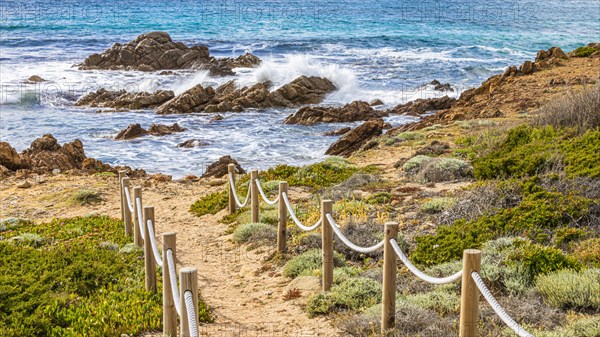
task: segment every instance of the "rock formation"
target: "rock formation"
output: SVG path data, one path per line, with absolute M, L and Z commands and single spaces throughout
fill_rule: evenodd
M 401 104 L 388 111 L 388 113 L 393 114 L 399 114 L 415 116 L 419 116 L 425 113 L 445 109 L 449 109 L 457 100 L 448 96 L 443 96 L 445 97 L 435 98 L 419 99 L 409 102 L 405 104 Z
M 120 131 L 115 138 L 115 140 L 125 140 L 137 138 L 146 135 L 152 135 L 159 136 L 171 134 L 177 132 L 182 132 L 186 130 L 180 127 L 176 122 L 171 126 L 156 124 L 152 124 L 148 130 L 142 128 L 140 124 L 136 123 L 137 124 L 130 124 L 127 128 Z
M 204 173 L 200 178 L 206 178 L 211 177 L 220 178 L 228 174 L 228 164 L 234 164 L 236 169 L 236 173 L 241 174 L 245 174 L 246 172 L 237 161 L 228 155 L 220 158 L 215 162 L 209 165 Z
M 124 90 L 116 91 L 109 91 L 105 89 L 99 89 L 98 91 L 90 93 L 80 98 L 75 104 L 77 106 L 104 107 L 108 107 L 118 109 L 129 109 L 133 110 L 155 108 L 170 100 L 175 96 L 172 90 L 160 90 L 153 93 L 144 92 L 134 93 L 129 93 Z
M 345 134 L 328 148 L 325 154 L 330 155 L 337 155 L 347 157 L 361 148 L 366 143 L 373 138 L 382 134 L 384 124 L 383 119 L 373 119 L 366 122 Z
M 381 117 L 380 113 L 372 108 L 368 103 L 361 101 L 355 101 L 342 107 L 303 107 L 295 113 L 287 117 L 284 122 L 286 124 L 313 125 L 319 123 L 351 122 L 358 121 L 364 121 L 375 118 Z

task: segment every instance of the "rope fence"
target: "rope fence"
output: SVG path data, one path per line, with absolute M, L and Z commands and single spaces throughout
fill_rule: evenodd
M 443 277 L 434 277 L 426 274 L 411 263 L 407 256 L 403 253 L 398 244 L 398 223 L 390 222 L 385 224 L 385 239 L 370 247 L 362 247 L 355 244 L 344 235 L 340 227 L 336 224 L 333 214 L 333 202 L 329 200 L 321 200 L 321 217 L 313 226 L 307 226 L 299 220 L 289 199 L 287 182 L 279 182 L 279 194 L 274 200 L 270 200 L 264 191 L 258 178 L 258 171 L 254 170 L 250 172 L 250 179 L 248 183 L 248 194 L 244 203 L 240 203 L 236 193 L 235 182 L 235 166 L 231 163 L 228 167 L 228 176 L 229 212 L 233 213 L 238 208 L 245 207 L 250 199 L 252 222 L 258 222 L 259 216 L 259 196 L 269 205 L 279 204 L 278 239 L 278 252 L 285 252 L 286 248 L 287 222 L 288 215 L 299 228 L 304 231 L 313 231 L 321 226 L 322 240 L 322 290 L 328 292 L 333 282 L 333 232 L 347 246 L 358 253 L 370 253 L 384 248 L 381 333 L 384 334 L 395 326 L 395 311 L 398 259 L 406 266 L 408 270 L 418 278 L 432 284 L 441 285 L 461 281 L 461 295 L 459 337 L 479 337 L 478 329 L 479 303 L 480 294 L 487 301 L 501 320 L 520 337 L 534 337 L 514 321 L 495 299 L 479 275 L 481 260 L 481 251 L 469 249 L 463 252 L 463 269 L 449 276 Z
M 131 194 L 129 178 L 125 176 L 125 171 L 120 171 L 119 176 L 119 181 L 121 200 L 121 213 L 126 235 L 131 235 L 134 230 L 134 244 L 144 247 L 144 257 L 146 290 L 156 292 L 156 266 L 162 269 L 163 285 L 163 335 L 168 336 L 177 336 L 177 317 L 180 322 L 179 337 L 198 337 L 198 317 L 196 312 L 198 295 L 197 278 L 197 268 L 186 267 L 180 268 L 179 282 L 176 271 L 176 233 L 171 232 L 162 234 L 162 256 L 159 251 L 155 235 L 154 207 L 143 207 L 141 187 L 134 187 L 133 203 Z

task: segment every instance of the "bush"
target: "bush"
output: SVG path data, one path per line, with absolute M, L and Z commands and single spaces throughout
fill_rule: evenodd
M 411 158 L 402 165 L 402 169 L 406 172 L 409 173 L 415 173 L 422 167 L 427 163 L 434 159 L 430 157 L 423 155 L 418 155 Z
M 573 256 L 580 261 L 589 265 L 596 268 L 600 268 L 600 238 L 593 238 L 580 242 L 576 244 L 573 250 Z
M 77 191 L 72 198 L 73 202 L 78 203 L 76 204 L 84 205 L 96 203 L 102 201 L 103 199 L 100 193 L 98 192 L 85 189 Z
M 600 125 L 600 84 L 586 86 L 580 91 L 572 91 L 565 95 L 551 101 L 540 109 L 532 121 L 533 125 L 540 126 L 552 126 L 557 129 L 564 128 L 575 128 L 579 133 L 583 133 L 589 130 L 597 129 Z
M 588 57 L 595 53 L 597 51 L 595 48 L 586 46 L 583 46 L 578 48 L 573 51 L 573 55 L 576 57 Z
M 41 235 L 33 233 L 22 233 L 21 235 L 15 236 L 10 239 L 10 242 L 14 243 L 18 245 L 29 246 L 35 248 L 41 247 L 44 243 L 45 241 L 43 237 Z
M 428 182 L 442 182 L 473 177 L 473 169 L 468 163 L 460 159 L 440 157 L 439 158 L 435 158 L 425 163 L 419 170 L 418 177 L 422 180 Z
M 587 236 L 587 232 L 581 229 L 570 227 L 564 227 L 562 228 L 558 228 L 555 232 L 553 239 L 554 246 L 561 249 L 566 249 L 570 243 L 582 240 Z
M 228 191 L 222 191 L 220 192 L 215 192 L 207 195 L 201 198 L 193 204 L 191 205 L 190 210 L 191 213 L 197 216 L 202 216 L 208 214 L 215 214 L 228 206 Z
M 379 205 L 386 204 L 390 203 L 392 199 L 392 195 L 388 192 L 378 192 L 374 194 L 369 196 L 365 201 L 367 204 L 375 205 Z
M 431 292 L 409 295 L 406 298 L 407 301 L 414 304 L 419 307 L 433 310 L 442 315 L 446 315 L 454 313 L 458 313 L 460 305 L 460 297 L 455 293 L 448 292 L 443 290 L 436 290 Z
M 564 270 L 539 277 L 536 283 L 536 288 L 544 297 L 547 302 L 554 307 L 566 309 L 572 308 L 600 310 L 600 269 L 589 269 L 580 272 L 569 270 Z
M 312 249 L 303 254 L 299 255 L 288 261 L 284 267 L 283 274 L 284 276 L 294 278 L 298 276 L 303 274 L 310 273 L 316 269 L 322 269 L 322 251 L 319 249 Z M 334 267 L 341 267 L 345 265 L 344 256 L 334 251 Z
M 389 138 L 385 139 L 384 144 L 388 146 L 394 145 L 401 142 L 408 141 L 416 140 L 420 139 L 425 138 L 425 134 L 424 134 L 420 132 L 404 132 L 399 134 L 392 137 L 387 137 Z
M 314 316 L 320 314 L 325 314 L 333 310 L 345 309 L 348 310 L 356 310 L 373 306 L 381 300 L 381 285 L 377 282 L 371 279 L 359 277 L 357 278 L 350 278 L 337 285 L 332 286 L 330 292 L 316 294 L 309 297 L 307 305 L 307 310 L 310 316 Z
M 416 151 L 416 155 L 420 155 L 437 156 L 445 153 L 450 149 L 450 145 L 447 143 L 442 142 L 435 140 L 428 145 L 424 147 L 423 147 Z
M 428 201 L 427 201 L 422 205 L 421 210 L 422 211 L 426 213 L 438 213 L 453 205 L 455 201 L 451 198 L 434 198 Z
M 522 270 L 529 279 L 534 280 L 537 276 L 564 269 L 570 269 L 579 270 L 581 267 L 580 263 L 576 260 L 563 254 L 561 250 L 551 247 L 547 247 L 527 241 L 521 241 L 517 243 L 515 251 L 508 256 L 510 260 L 518 262 L 524 268 Z
M 271 225 L 262 223 L 248 223 L 240 226 L 235 229 L 233 233 L 233 240 L 238 243 L 252 242 L 269 243 L 275 243 L 277 236 L 277 229 Z

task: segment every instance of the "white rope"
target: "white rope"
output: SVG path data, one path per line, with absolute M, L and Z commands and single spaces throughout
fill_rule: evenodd
M 133 213 L 134 211 L 134 210 L 131 199 L 129 188 L 128 188 L 124 186 L 123 189 L 124 189 L 124 193 L 126 197 L 126 202 L 127 206 L 129 209 L 129 211 Z
M 390 242 L 394 250 L 400 259 L 413 274 L 419 278 L 427 282 L 434 284 L 444 284 L 451 283 L 458 280 L 462 277 L 463 272 L 462 270 L 450 276 L 442 278 L 437 278 L 429 276 L 425 274 L 413 265 L 404 254 L 399 247 L 397 242 L 395 239 L 391 239 Z
M 162 258 L 159 253 L 155 237 L 153 222 L 151 219 L 147 219 L 147 224 L 149 232 L 150 241 L 155 259 L 155 260 L 159 267 L 163 268 L 163 263 Z
M 244 203 L 241 203 L 237 195 L 237 192 L 235 186 L 234 178 L 232 173 L 229 173 L 229 180 L 232 191 L 233 196 L 236 203 L 239 208 L 241 208 L 245 207 L 247 203 L 250 198 L 250 192 L 251 190 L 249 185 L 248 189 L 248 192 L 246 197 Z
M 190 337 L 198 337 L 198 327 L 197 323 L 196 312 L 193 303 L 193 294 L 190 290 L 186 290 L 184 294 L 187 314 L 188 315 L 189 331 Z
M 478 273 L 475 271 L 471 273 L 471 276 L 475 282 L 480 291 L 492 308 L 505 324 L 511 328 L 518 336 L 523 337 L 535 337 L 528 332 L 509 316 L 506 312 L 500 305 L 493 296 Z
M 308 227 L 303 225 L 297 217 L 290 203 L 286 193 L 284 193 L 286 192 L 282 193 L 283 200 L 289 212 L 291 217 L 295 223 L 298 227 L 305 231 L 311 231 L 317 228 L 321 225 L 322 219 L 320 219 L 312 226 Z
M 142 239 L 145 240 L 145 231 L 143 225 L 142 207 L 141 203 L 141 199 L 138 197 L 136 197 L 137 219 L 138 217 L 137 221 L 141 235 Z
M 370 253 L 376 251 L 384 246 L 385 240 L 383 240 L 375 245 L 370 247 L 362 247 L 358 246 L 353 243 L 346 237 L 345 237 L 343 233 L 339 227 L 335 222 L 333 218 L 330 213 L 326 213 L 326 217 L 329 223 L 338 237 L 351 249 L 361 253 Z
M 172 249 L 168 249 L 166 253 L 167 257 L 167 264 L 171 286 L 173 302 L 178 315 L 181 316 L 181 302 L 179 293 L 176 273 L 175 266 Z
M 279 200 L 279 196 L 275 199 L 272 201 L 270 201 L 264 192 L 260 184 L 260 180 L 256 179 L 255 180 L 257 187 L 258 190 L 263 199 L 267 204 L 272 205 L 276 204 Z

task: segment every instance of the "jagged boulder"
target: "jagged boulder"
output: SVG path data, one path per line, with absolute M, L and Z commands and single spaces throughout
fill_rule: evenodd
M 405 104 L 401 104 L 388 111 L 388 113 L 393 114 L 401 114 L 405 115 L 418 116 L 427 112 L 448 109 L 456 102 L 456 99 L 448 96 L 442 96 L 444 97 L 436 98 L 418 99 Z
M 171 134 L 177 132 L 182 132 L 186 130 L 180 127 L 176 122 L 170 126 L 166 125 L 154 124 L 147 130 L 141 127 L 142 126 L 138 123 L 134 124 L 130 124 L 127 128 L 120 131 L 115 138 L 115 140 L 125 140 L 137 138 L 146 135 L 152 135 L 159 136 Z
M 329 79 L 313 76 L 309 77 L 305 76 L 300 76 L 300 77 L 276 90 L 270 95 L 274 106 L 286 106 L 290 107 L 302 104 L 316 104 L 321 103 L 327 94 L 337 89 L 333 83 Z
M 335 155 L 348 157 L 359 149 L 371 139 L 382 134 L 384 124 L 383 119 L 373 119 L 366 122 L 345 134 L 328 148 L 325 154 L 330 155 Z
M 129 93 L 124 90 L 116 91 L 110 91 L 103 88 L 95 92 L 92 92 L 80 98 L 75 104 L 77 106 L 104 107 L 108 107 L 118 109 L 131 109 L 133 110 L 154 108 L 161 105 L 175 97 L 173 91 L 167 90 L 160 90 L 153 93 L 143 92 Z
M 23 161 L 18 153 L 9 143 L 5 142 L 0 142 L 0 166 L 3 166 L 10 170 L 15 171 L 19 169 L 23 169 L 28 167 L 28 163 Z
M 284 123 L 287 124 L 313 125 L 319 123 L 329 123 L 344 122 L 365 121 L 373 118 L 377 118 L 381 117 L 380 113 L 373 109 L 368 103 L 361 101 L 355 101 L 340 107 L 304 107 L 299 110 L 285 119 Z
M 204 173 L 200 178 L 207 178 L 209 177 L 220 178 L 228 174 L 228 164 L 234 164 L 236 169 L 236 173 L 241 174 L 245 174 L 246 172 L 236 160 L 231 157 L 232 156 L 227 155 L 220 158 L 215 162 L 209 165 Z
M 157 108 L 156 112 L 159 114 L 177 114 L 184 113 L 201 112 L 204 108 L 215 96 L 215 90 L 211 87 L 204 88 L 201 84 L 199 84 L 179 95 Z
M 84 70 L 97 69 L 149 71 L 179 69 L 208 69 L 213 76 L 233 75 L 232 66 L 243 66 L 248 64 L 257 65 L 257 56 L 249 54 L 233 59 L 228 58 L 221 60 L 211 57 L 207 46 L 201 45 L 188 47 L 183 42 L 174 42 L 168 33 L 157 31 L 140 35 L 135 39 L 125 44 L 116 43 L 100 54 L 92 54 L 78 65 L 79 69 Z
M 33 141 L 29 148 L 21 153 L 21 160 L 28 163 L 27 166 L 37 170 L 50 171 L 57 169 L 63 171 L 77 169 L 81 169 L 82 164 L 86 157 L 83 146 L 80 140 L 74 140 L 73 142 L 67 143 L 61 146 L 52 135 L 48 134 Z

